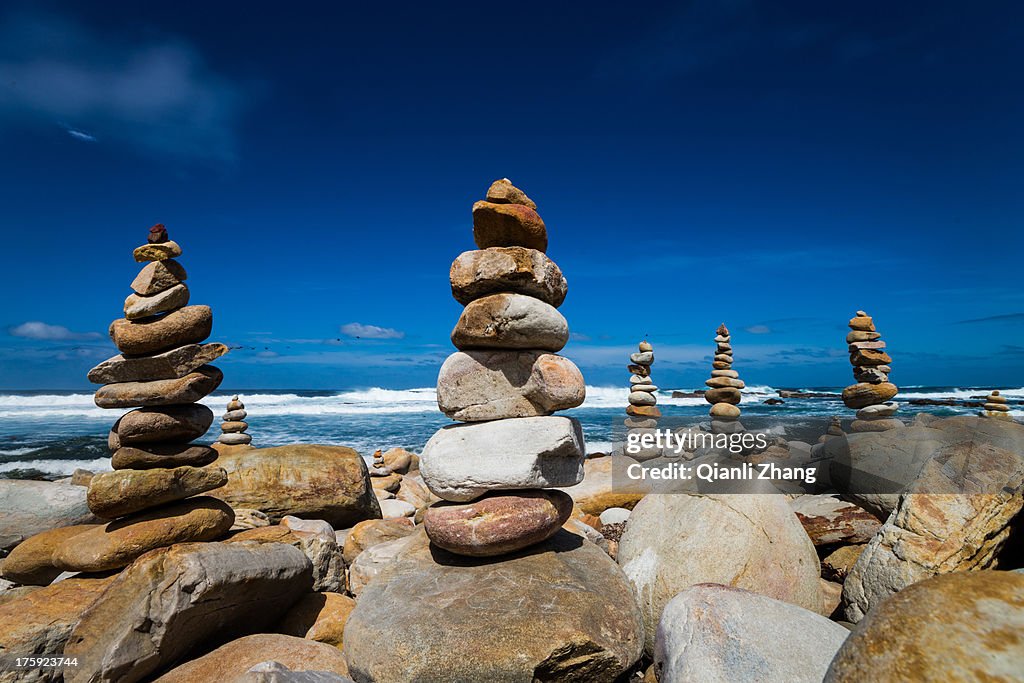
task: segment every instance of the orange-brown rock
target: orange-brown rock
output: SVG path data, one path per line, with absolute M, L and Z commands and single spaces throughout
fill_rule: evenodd
M 187 306 L 162 316 L 130 321 L 122 317 L 112 322 L 110 328 L 110 335 L 116 346 L 123 354 L 136 355 L 146 355 L 168 350 L 177 346 L 200 343 L 208 337 L 212 329 L 212 312 L 209 306 Z
M 26 539 L 11 551 L 9 555 L 4 559 L 0 573 L 4 579 L 20 584 L 45 586 L 51 583 L 63 570 L 54 564 L 54 553 L 65 541 L 99 525 L 88 524 L 62 527 L 42 532 Z
M 546 252 L 548 239 L 544 222 L 534 209 L 520 204 L 498 204 L 479 200 L 472 206 L 474 239 L 478 247 L 482 249 L 493 247 L 524 247 Z
M 356 603 L 352 598 L 333 592 L 308 593 L 292 607 L 279 624 L 276 630 L 283 634 L 307 639 L 342 648 L 344 627 Z

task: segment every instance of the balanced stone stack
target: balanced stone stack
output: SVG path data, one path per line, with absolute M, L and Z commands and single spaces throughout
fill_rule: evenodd
M 739 373 L 732 369 L 733 355 L 730 332 L 723 322 L 717 329 L 716 341 L 716 352 L 713 358 L 711 378 L 704 383 L 710 388 L 704 392 L 704 399 L 712 405 L 710 412 L 712 420 L 712 433 L 734 433 L 743 431 L 743 426 L 738 420 L 742 411 L 738 406 L 742 398 L 740 390 L 745 388 L 745 383 L 739 379 Z
M 449 503 L 432 506 L 424 515 L 424 530 L 435 545 L 457 554 L 477 557 L 504 555 L 540 542 L 555 534 L 571 513 L 571 497 L 550 488 L 570 486 L 582 481 L 585 449 L 581 427 L 576 419 L 552 415 L 556 411 L 580 406 L 585 398 L 584 378 L 572 362 L 557 354 L 570 338 L 567 322 L 557 309 L 565 297 L 568 285 L 558 266 L 546 256 L 547 231 L 534 202 L 505 178 L 492 183 L 485 200 L 473 204 L 474 238 L 478 249 L 460 254 L 449 271 L 453 296 L 465 307 L 450 337 L 457 350 L 441 365 L 436 396 L 441 412 L 462 423 L 441 428 L 426 444 L 420 462 L 422 479 L 433 493 Z
M 227 406 L 227 411 L 222 417 L 221 434 L 218 438 L 218 442 L 225 445 L 250 445 L 252 438 L 246 431 L 249 425 L 246 421 L 247 414 L 244 404 L 239 400 L 239 396 L 234 395 Z
M 856 384 L 846 387 L 842 393 L 843 402 L 848 408 L 859 409 L 851 426 L 853 432 L 877 432 L 902 427 L 903 423 L 894 417 L 899 405 L 890 401 L 898 392 L 898 388 L 889 381 L 891 357 L 884 350 L 886 345 L 877 331 L 872 318 L 863 311 L 857 311 L 856 316 L 849 321 L 850 332 L 846 339 Z
M 830 423 L 825 433 L 818 440 L 819 443 L 826 443 L 833 439 L 845 436 L 845 433 L 842 428 L 841 420 L 839 416 L 831 416 Z
M 182 254 L 179 245 L 169 240 L 163 225 L 152 227 L 147 244 L 134 249 L 135 261 L 146 263 L 131 285 L 133 292 L 124 302 L 125 317 L 111 323 L 110 334 L 120 353 L 89 371 L 90 382 L 104 384 L 95 394 L 96 406 L 113 409 L 135 408 L 118 419 L 109 434 L 113 470 L 92 477 L 87 494 L 88 507 L 98 517 L 117 522 L 101 529 L 93 544 L 83 542 L 65 550 L 59 558 L 65 569 L 95 570 L 122 567 L 146 551 L 179 542 L 211 540 L 224 534 L 233 522 L 232 509 L 220 501 L 205 497 L 189 497 L 224 486 L 228 478 L 223 468 L 205 468 L 218 458 L 215 449 L 191 442 L 205 435 L 213 420 L 213 411 L 197 402 L 217 388 L 223 377 L 220 370 L 208 364 L 229 350 L 221 343 L 202 344 L 212 330 L 212 312 L 208 306 L 190 306 L 185 269 L 173 258 Z M 98 559 L 96 548 L 116 540 L 124 543 Z
M 656 386 L 653 382 L 650 369 L 654 361 L 653 347 L 647 340 L 640 342 L 638 352 L 631 354 L 628 369 L 632 373 L 629 380 L 630 384 L 630 391 L 626 411 L 629 416 L 626 423 L 628 427 L 653 427 L 652 420 L 656 420 L 661 417 L 661 413 L 657 406 Z
M 999 419 L 1012 421 L 1013 419 L 1009 412 L 1010 410 L 1005 397 L 1001 396 L 999 390 L 993 390 L 986 399 L 983 408 L 978 414 L 983 417 Z

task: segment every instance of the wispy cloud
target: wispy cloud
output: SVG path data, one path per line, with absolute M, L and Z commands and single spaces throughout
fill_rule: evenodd
M 99 137 L 165 158 L 232 160 L 236 152 L 235 126 L 244 104 L 243 88 L 212 70 L 195 47 L 181 38 L 170 37 L 142 42 L 132 35 L 103 32 L 55 16 L 20 14 L 0 20 L 0 117 L 25 124 L 42 123 L 60 126 L 74 139 L 94 143 Z
M 98 138 L 85 132 L 70 128 L 66 128 L 67 133 L 73 138 L 79 140 L 87 142 L 96 142 Z
M 754 325 L 744 328 L 745 331 L 751 334 L 759 335 L 766 334 L 770 334 L 772 331 L 771 327 L 763 324 L 757 324 L 759 325 Z
M 10 328 L 8 331 L 11 336 L 37 340 L 57 341 L 97 339 L 103 336 L 95 332 L 74 332 L 65 326 L 53 325 L 38 321 L 29 321 Z
M 1011 323 L 1024 323 L 1024 313 L 1013 313 L 1011 314 L 1004 314 L 957 321 L 957 324 L 974 324 L 994 322 Z
M 405 333 L 396 329 L 364 324 L 355 322 L 342 325 L 340 330 L 343 335 L 350 337 L 364 339 L 401 339 L 405 337 Z

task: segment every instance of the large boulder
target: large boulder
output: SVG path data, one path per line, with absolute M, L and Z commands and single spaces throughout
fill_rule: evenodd
M 469 424 L 449 425 L 437 431 L 425 445 L 420 460 L 420 474 L 431 492 L 443 499 L 455 502 L 466 502 L 493 490 L 571 486 L 578 483 L 583 477 L 584 439 L 580 423 L 575 419 L 562 416 L 547 416 Z
M 452 294 L 459 303 L 466 305 L 478 298 L 502 292 L 513 292 L 533 297 L 556 307 L 562 305 L 567 292 L 567 282 L 559 267 L 541 251 L 520 247 L 494 247 L 486 249 L 463 252 L 452 264 L 450 274 Z
M 339 648 L 343 647 L 343 631 L 349 617 L 356 604 L 355 600 L 350 597 L 333 592 L 314 592 L 306 595 L 291 608 L 275 629 L 281 633 L 325 643 Z
M 236 507 L 260 510 L 276 522 L 288 514 L 304 518 L 325 520 L 337 529 L 347 528 L 362 520 L 381 517 L 380 509 L 372 488 L 366 463 L 356 451 L 346 447 L 298 444 L 271 448 L 235 450 L 222 453 L 216 464 L 228 472 L 228 484 L 209 493 Z
M 585 398 L 585 383 L 582 375 L 576 366 L 567 358 L 542 351 L 481 350 L 455 352 L 448 357 L 440 369 L 437 385 L 438 406 L 447 416 L 459 421 L 472 422 L 544 415 L 581 405 Z
M 180 378 L 124 382 L 105 385 L 96 391 L 94 399 L 96 405 L 102 408 L 123 408 L 170 405 L 196 402 L 213 392 L 220 384 L 223 379 L 223 374 L 217 367 L 206 365 Z
M 617 559 L 632 584 L 644 616 L 648 651 L 653 652 L 657 624 L 666 604 L 680 591 L 698 583 L 716 583 L 748 590 L 817 612 L 821 609 L 820 568 L 815 548 L 783 496 L 776 494 L 702 494 L 670 493 L 648 495 L 633 509 L 619 543 Z
M 133 320 L 123 318 L 112 321 L 109 330 L 110 336 L 119 350 L 126 355 L 146 355 L 166 351 L 178 346 L 189 344 L 197 344 L 205 340 L 212 330 L 212 310 L 207 306 L 187 306 L 163 316 Z
M 230 543 L 189 543 L 149 552 L 120 574 L 96 603 L 85 612 L 66 645 L 64 654 L 79 657 L 79 667 L 65 670 L 65 683 L 112 681 L 127 683 L 147 679 L 154 673 L 174 663 L 197 646 L 256 631 L 276 623 L 299 598 L 311 590 L 311 563 L 300 550 L 284 544 Z
M 246 636 L 225 644 L 209 653 L 179 666 L 156 679 L 156 683 L 203 683 L 213 681 L 223 681 L 227 683 L 262 680 L 286 683 L 322 682 L 344 680 L 333 677 L 301 678 L 301 671 L 328 672 L 347 678 L 347 669 L 343 655 L 338 648 L 311 640 L 287 635 L 264 633 Z M 293 671 L 271 678 L 244 677 L 249 670 L 263 662 L 276 662 Z
M 416 533 L 388 541 L 383 541 L 370 546 L 356 555 L 349 568 L 349 592 L 358 598 L 364 589 L 368 585 L 386 568 L 409 549 L 420 542 L 420 533 Z
M 152 509 L 130 518 L 115 521 L 88 529 L 65 541 L 52 552 L 53 564 L 66 571 L 96 572 L 122 568 L 150 550 L 184 542 L 216 540 L 228 532 L 234 522 L 234 515 L 230 507 L 223 502 L 209 497 L 196 497 Z
M 998 571 L 979 571 L 946 574 L 912 585 L 882 601 L 857 627 L 835 656 L 824 680 L 828 683 L 858 683 L 865 681 L 892 683 L 907 681 L 1015 681 L 1021 680 L 1024 646 L 1024 574 Z
M 381 543 L 385 543 L 409 536 L 415 531 L 413 520 L 407 518 L 395 519 L 366 520 L 355 525 L 344 538 L 343 555 L 346 563 L 351 564 L 363 551 Z
M 547 247 L 547 234 L 545 224 L 534 208 L 520 204 L 501 204 L 478 200 L 473 206 L 473 223 L 475 244 L 481 249 L 493 247 L 507 247 L 520 246 L 545 252 Z
M 33 590 L 14 599 L 0 603 L 0 660 L 15 656 L 49 656 L 60 655 L 74 627 L 88 608 L 103 594 L 114 577 L 96 578 L 73 577 L 63 580 L 49 586 Z M 37 681 L 60 681 L 61 668 L 33 668 L 15 672 L 0 668 L 0 681 L 38 682 Z
M 543 543 L 498 561 L 460 557 L 432 547 L 423 533 L 399 541 L 406 548 L 370 582 L 362 592 L 345 628 L 345 652 L 352 677 L 358 681 L 418 682 L 477 681 L 551 681 L 596 683 L 615 680 L 639 659 L 642 649 L 642 623 L 628 584 L 613 561 L 596 546 L 575 535 L 562 531 Z
M 924 467 L 908 492 L 901 497 L 897 508 L 867 545 L 843 585 L 847 620 L 856 623 L 883 599 L 909 585 L 939 574 L 996 567 L 999 552 L 1012 534 L 1012 524 L 1024 505 L 1024 454 L 981 443 L 961 442 L 941 448 Z
M 281 525 L 271 525 L 240 531 L 224 541 L 231 543 L 248 541 L 260 543 L 283 543 L 291 545 L 302 551 L 311 562 L 313 579 L 311 587 L 313 591 L 341 592 L 345 590 L 346 574 L 346 564 L 340 547 L 333 531 L 329 533 L 304 531 Z
M 114 425 L 109 443 L 112 450 L 128 445 L 149 444 L 170 441 L 180 441 L 185 442 L 202 437 L 209 428 L 213 420 L 213 412 L 207 407 L 201 404 L 185 404 L 179 405 L 135 409 L 122 416 Z
M 30 536 L 58 527 L 99 522 L 100 520 L 91 513 L 86 502 L 86 488 L 76 485 L 43 481 L 11 480 L 0 480 L 0 550 L 9 550 Z
M 681 683 L 693 681 L 704 683 L 734 683 L 740 681 L 791 683 L 820 683 L 834 655 L 849 635 L 846 628 L 808 610 L 758 594 L 717 584 L 699 584 L 681 591 L 667 605 L 658 624 L 654 658 L 654 666 L 659 683 Z

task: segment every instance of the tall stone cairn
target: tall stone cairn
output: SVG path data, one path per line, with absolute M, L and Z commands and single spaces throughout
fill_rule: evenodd
M 657 397 L 656 392 L 658 388 L 653 382 L 650 369 L 654 362 L 653 346 L 646 340 L 639 343 L 637 352 L 630 355 L 630 363 L 627 367 L 632 374 L 629 379 L 630 385 L 630 390 L 626 412 L 630 416 L 626 421 L 627 426 L 644 427 L 655 426 L 648 421 L 655 420 L 661 417 L 661 413 L 657 406 Z
M 1013 421 L 1013 417 L 1010 414 L 1010 409 L 1006 398 L 1000 395 L 999 390 L 992 390 L 990 394 L 985 400 L 983 410 L 979 412 L 980 417 L 999 419 Z
M 131 285 L 133 292 L 124 302 L 125 317 L 112 322 L 109 333 L 121 354 L 102 362 L 88 373 L 89 381 L 102 385 L 95 394 L 95 404 L 101 408 L 120 409 L 133 408 L 116 421 L 109 435 L 113 471 L 93 476 L 86 496 L 89 509 L 100 518 L 117 521 L 116 532 L 108 533 L 108 539 L 125 537 L 125 547 L 109 548 L 106 557 L 63 557 L 62 562 L 69 571 L 78 563 L 83 571 L 123 567 L 148 550 L 181 542 L 214 540 L 231 528 L 234 516 L 227 505 L 210 497 L 191 497 L 221 487 L 228 481 L 224 469 L 205 467 L 217 460 L 216 450 L 192 442 L 205 434 L 213 421 L 213 411 L 197 402 L 215 390 L 224 378 L 220 370 L 208 364 L 228 351 L 227 346 L 217 343 L 202 344 L 212 330 L 212 312 L 208 306 L 190 305 L 185 270 L 174 258 L 182 254 L 181 246 L 169 240 L 163 224 L 150 229 L 148 243 L 133 250 L 135 261 L 146 264 Z
M 228 403 L 226 413 L 222 416 L 221 433 L 217 440 L 219 443 L 230 446 L 251 444 L 252 437 L 246 431 L 249 425 L 246 421 L 247 413 L 243 403 L 236 394 Z
M 731 433 L 743 430 L 743 426 L 738 422 L 741 412 L 739 407 L 742 397 L 740 390 L 745 388 L 745 383 L 739 379 L 739 373 L 732 369 L 733 351 L 731 344 L 731 335 L 723 322 L 716 331 L 716 352 L 713 357 L 711 378 L 704 383 L 710 388 L 704 392 L 704 399 L 711 404 L 710 415 L 712 419 L 712 431 L 718 433 Z
M 898 404 L 890 401 L 898 392 L 898 388 L 889 381 L 891 357 L 885 351 L 886 345 L 877 331 L 872 318 L 863 311 L 857 311 L 855 316 L 849 322 L 850 332 L 846 338 L 854 377 L 857 383 L 846 387 L 842 393 L 842 400 L 847 407 L 857 409 L 856 420 L 850 425 L 853 432 L 883 431 L 904 426 L 902 422 L 892 416 L 898 411 Z
M 457 554 L 480 557 L 504 555 L 540 542 L 555 534 L 572 512 L 572 500 L 567 494 L 550 488 L 574 485 L 582 480 L 585 445 L 579 421 L 552 413 L 581 405 L 585 397 L 584 377 L 572 362 L 557 354 L 570 338 L 567 322 L 557 309 L 566 297 L 567 283 L 559 267 L 546 255 L 547 231 L 534 202 L 505 178 L 492 183 L 485 200 L 476 202 L 472 209 L 474 238 L 478 249 L 460 254 L 450 269 L 452 296 L 465 307 L 450 337 L 458 350 L 444 361 L 438 377 L 437 398 L 440 411 L 461 423 L 442 428 L 426 443 L 420 461 L 421 475 L 429 490 L 447 502 L 429 507 L 424 516 L 425 533 L 435 545 Z

